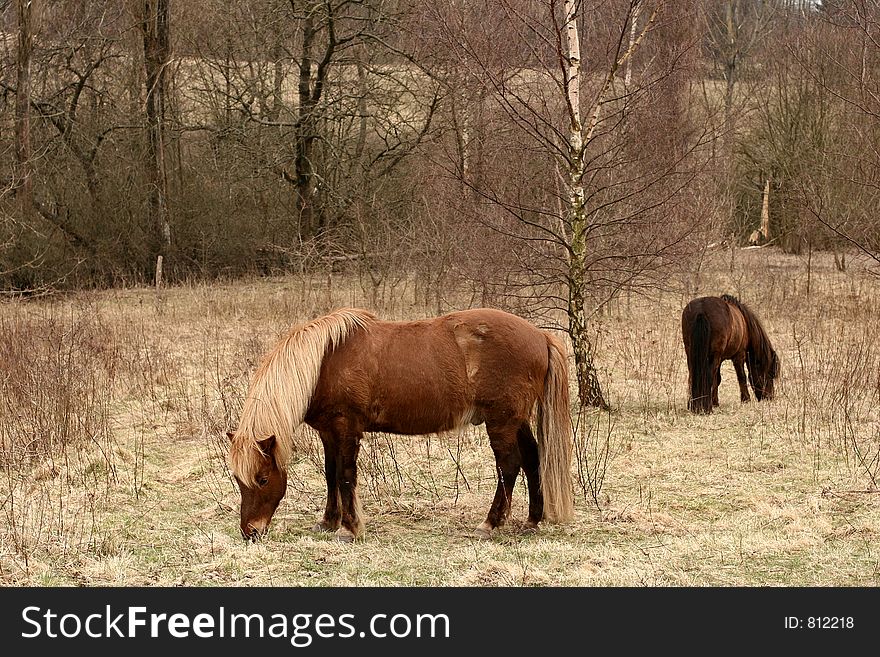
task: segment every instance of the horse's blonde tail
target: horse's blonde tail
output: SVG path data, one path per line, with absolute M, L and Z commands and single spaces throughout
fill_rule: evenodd
M 541 490 L 544 502 L 544 515 L 548 520 L 559 522 L 570 520 L 573 515 L 573 494 L 571 478 L 571 463 L 573 439 L 573 429 L 570 412 L 568 363 L 562 343 L 549 333 L 544 333 L 547 339 L 549 363 L 542 396 L 538 399 L 537 428 L 537 438 L 539 449 L 539 471 Z

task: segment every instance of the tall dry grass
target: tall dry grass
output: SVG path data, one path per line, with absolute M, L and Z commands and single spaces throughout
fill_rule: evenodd
M 87 305 L 64 308 L 50 306 L 0 317 L 0 361 L 3 365 L 0 381 L 0 485 L 4 521 L 2 538 L 4 547 L 13 557 L 11 561 L 27 572 L 32 553 L 43 550 L 60 559 L 72 551 L 98 549 L 105 536 L 97 517 L 101 499 L 117 481 L 117 463 L 113 427 L 114 387 L 120 365 L 120 354 L 111 329 L 94 315 L 94 309 Z
M 359 487 L 368 518 L 367 541 L 347 549 L 307 533 L 324 504 L 323 459 L 318 440 L 304 429 L 307 447 L 291 462 L 288 492 L 265 544 L 246 548 L 237 537 L 237 489 L 226 468 L 227 431 L 235 427 L 248 381 L 261 356 L 292 324 L 344 305 L 365 306 L 386 317 L 413 318 L 434 314 L 439 297 L 409 283 L 377 289 L 369 280 L 298 276 L 164 290 L 160 299 L 146 288 L 0 305 L 0 486 L 5 524 L 0 540 L 0 581 L 37 583 L 196 584 L 284 583 L 289 584 L 719 584 L 804 583 L 807 574 L 793 564 L 809 562 L 812 575 L 824 583 L 871 581 L 870 527 L 880 515 L 876 482 L 880 472 L 879 280 L 850 259 L 846 273 L 818 257 L 809 263 L 765 250 L 719 253 L 651 298 L 619 296 L 596 322 L 597 361 L 613 412 L 581 411 L 573 474 L 579 515 L 571 526 L 549 527 L 533 540 L 515 533 L 528 505 L 524 481 L 517 482 L 511 527 L 489 544 L 473 543 L 468 532 L 482 520 L 495 489 L 495 470 L 483 427 L 445 436 L 368 435 L 361 450 Z M 732 367 L 725 365 L 718 412 L 702 418 L 686 411 L 686 369 L 679 327 L 680 310 L 693 295 L 735 293 L 757 311 L 782 358 L 782 384 L 774 402 L 741 406 Z M 456 307 L 451 291 L 440 310 Z

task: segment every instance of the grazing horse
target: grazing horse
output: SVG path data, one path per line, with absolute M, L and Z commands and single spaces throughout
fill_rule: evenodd
M 695 413 L 711 413 L 714 406 L 718 406 L 718 387 L 721 381 L 720 368 L 722 361 L 730 359 L 736 371 L 742 402 L 750 401 L 744 364 L 748 366 L 749 378 L 757 400 L 772 399 L 774 392 L 774 381 L 779 373 L 779 359 L 763 327 L 755 314 L 733 295 L 698 297 L 686 305 L 682 314 L 682 333 L 689 373 L 689 395 L 688 408 Z
M 476 528 L 478 538 L 486 538 L 509 517 L 511 495 L 520 469 L 525 472 L 529 502 L 526 530 L 535 530 L 544 518 L 562 523 L 573 515 L 573 492 L 570 469 L 573 440 L 566 355 L 561 341 L 523 319 L 495 309 L 465 310 L 422 321 L 382 321 L 363 309 L 341 309 L 294 328 L 268 352 L 252 378 L 236 432 L 228 434 L 231 441 L 228 462 L 241 491 L 241 533 L 247 540 L 263 536 L 286 490 L 287 465 L 294 446 L 294 431 L 303 421 L 318 432 L 323 446 L 327 495 L 324 515 L 313 530 L 333 532 L 339 541 L 350 542 L 362 535 L 363 527 L 357 493 L 357 457 L 363 433 L 373 431 L 407 435 L 430 434 L 485 423 L 498 472 L 497 490 L 485 521 Z M 537 440 L 529 424 L 534 412 Z

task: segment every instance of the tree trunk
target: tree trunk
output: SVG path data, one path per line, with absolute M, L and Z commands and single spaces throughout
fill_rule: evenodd
M 769 213 L 769 200 L 771 181 L 768 177 L 766 181 L 763 194 L 761 218 L 761 227 L 760 229 L 765 242 L 769 241 L 770 236 L 769 233 L 770 220 Z
M 32 171 L 30 133 L 30 61 L 32 41 L 31 0 L 17 0 L 18 26 L 18 49 L 16 67 L 15 120 L 15 141 L 16 171 L 14 183 L 22 217 L 26 224 L 33 212 Z
M 629 51 L 633 51 L 635 47 L 638 24 L 641 12 L 641 0 L 637 0 L 632 6 L 632 10 L 630 18 Z M 624 81 L 625 89 L 629 89 L 631 85 L 632 75 L 632 67 L 633 57 L 627 58 Z
M 586 295 L 586 262 L 588 217 L 585 207 L 585 195 L 583 181 L 585 144 L 582 132 L 579 91 L 580 79 L 580 49 L 577 25 L 577 1 L 565 0 L 565 28 L 567 51 L 567 98 L 570 123 L 569 139 L 568 204 L 567 212 L 571 230 L 571 238 L 568 277 L 568 303 L 567 312 L 574 356 L 579 398 L 582 408 L 592 406 L 607 409 L 608 405 L 604 398 L 593 362 L 593 348 L 589 337 L 585 307 Z
M 283 58 L 283 51 L 280 41 L 280 37 L 278 37 L 279 41 L 276 45 L 273 51 L 273 93 L 272 106 L 268 118 L 272 121 L 277 121 L 284 106 L 283 92 L 284 70 L 282 56 Z
M 146 112 L 148 139 L 148 156 L 147 167 L 150 186 L 148 199 L 150 216 L 149 220 L 154 243 L 149 261 L 151 266 L 157 256 L 170 249 L 172 239 L 167 198 L 167 180 L 164 131 L 165 125 L 165 98 L 167 86 L 167 69 L 170 58 L 170 25 L 169 0 L 144 0 L 143 36 L 144 40 L 144 60 L 146 79 Z
M 725 156 L 732 163 L 734 90 L 737 80 L 738 48 L 738 33 L 733 0 L 729 0 L 725 7 L 725 32 L 727 39 L 724 50 L 724 75 L 725 83 L 724 108 L 724 135 L 723 142 L 725 146 Z
M 568 282 L 569 294 L 567 311 L 569 324 L 569 334 L 572 342 L 579 399 L 581 408 L 592 407 L 608 410 L 609 406 L 604 398 L 593 359 L 593 346 L 590 340 L 585 309 L 584 259 L 586 254 L 586 241 L 583 236 L 585 225 L 582 221 L 578 223 L 576 230 L 581 235 L 573 240 Z
M 317 135 L 315 108 L 320 90 L 313 89 L 312 68 L 312 49 L 316 32 L 313 15 L 310 11 L 303 22 L 303 35 L 298 88 L 298 117 L 295 138 L 295 174 L 296 206 L 300 216 L 300 231 L 303 236 L 308 238 L 317 236 L 323 227 L 323 223 L 320 211 L 317 207 L 317 187 L 315 183 L 314 158 L 314 145 Z

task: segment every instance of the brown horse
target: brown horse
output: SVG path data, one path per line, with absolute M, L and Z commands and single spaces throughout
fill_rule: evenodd
M 755 314 L 735 297 L 728 295 L 695 298 L 686 305 L 682 314 L 682 334 L 689 371 L 689 395 L 688 408 L 695 413 L 711 413 L 714 406 L 718 406 L 718 387 L 721 381 L 720 368 L 722 361 L 730 359 L 736 371 L 742 403 L 750 401 L 744 365 L 748 364 L 749 378 L 757 400 L 772 399 L 774 392 L 774 381 L 779 373 L 779 359 L 763 327 Z
M 327 499 L 323 517 L 313 530 L 335 532 L 337 539 L 346 543 L 362 535 L 363 527 L 357 493 L 357 458 L 363 432 L 376 431 L 411 435 L 435 433 L 485 423 L 498 472 L 497 490 L 485 521 L 475 531 L 480 538 L 486 538 L 509 517 L 511 494 L 520 469 L 524 469 L 530 502 L 526 530 L 535 530 L 542 519 L 565 521 L 573 514 L 573 493 L 570 478 L 572 436 L 566 355 L 562 344 L 552 335 L 511 314 L 492 309 L 465 310 L 422 321 L 400 322 L 382 321 L 362 309 L 341 309 L 291 330 L 265 357 L 251 381 L 237 430 L 230 436 L 229 464 L 241 490 L 241 532 L 247 540 L 263 536 L 286 490 L 288 459 L 294 447 L 294 431 L 303 421 L 319 433 L 324 452 Z M 529 423 L 535 410 L 537 441 Z

